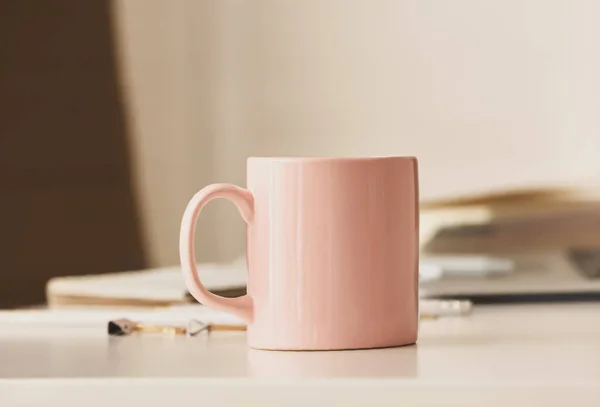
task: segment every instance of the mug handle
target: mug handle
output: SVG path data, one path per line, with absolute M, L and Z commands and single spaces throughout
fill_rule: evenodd
M 192 296 L 199 302 L 216 310 L 227 312 L 238 317 L 248 324 L 252 323 L 253 315 L 253 300 L 248 294 L 235 298 L 227 298 L 211 293 L 200 280 L 197 270 L 195 256 L 195 233 L 198 217 L 203 207 L 211 200 L 217 198 L 226 198 L 234 203 L 246 223 L 251 225 L 254 215 L 254 199 L 251 191 L 229 184 L 212 184 L 202 189 L 194 195 L 188 204 L 183 216 L 180 232 L 180 259 L 185 283 Z

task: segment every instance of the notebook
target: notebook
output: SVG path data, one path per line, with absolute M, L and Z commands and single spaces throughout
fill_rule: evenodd
M 132 306 L 168 306 L 176 304 L 183 304 L 195 301 L 189 294 L 184 283 L 179 266 L 95 275 L 57 277 L 50 279 L 46 286 L 47 303 L 51 307 L 70 305 L 109 305 Z M 227 264 L 198 264 L 198 272 L 202 281 L 210 291 L 226 296 L 238 296 L 245 293 L 246 281 L 246 261 L 242 258 Z

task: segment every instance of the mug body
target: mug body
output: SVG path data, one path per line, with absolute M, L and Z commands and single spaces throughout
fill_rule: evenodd
M 415 343 L 418 329 L 418 187 L 417 162 L 415 157 L 383 157 L 377 158 L 248 158 L 247 186 L 254 198 L 254 217 L 247 230 L 248 292 L 254 304 L 253 320 L 248 327 L 249 345 L 254 348 L 280 350 L 323 350 L 389 347 Z

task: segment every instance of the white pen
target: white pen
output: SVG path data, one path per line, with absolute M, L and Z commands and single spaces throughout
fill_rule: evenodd
M 472 302 L 467 300 L 442 300 L 428 299 L 430 300 L 421 299 L 419 305 L 419 309 L 421 316 L 429 317 L 460 316 L 467 315 L 472 310 Z
M 433 267 L 437 267 L 442 270 L 440 277 L 498 277 L 508 275 L 514 271 L 514 262 L 510 259 L 485 256 L 478 256 L 461 255 L 457 256 L 427 256 L 420 260 L 420 268 L 425 269 Z

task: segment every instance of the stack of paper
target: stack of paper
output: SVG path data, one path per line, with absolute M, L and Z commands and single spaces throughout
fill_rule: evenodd
M 593 184 L 587 186 L 515 191 L 508 191 L 491 195 L 436 202 L 423 205 L 421 221 L 422 227 L 421 250 L 429 256 L 450 256 L 481 255 L 507 257 L 515 261 L 514 271 L 499 278 L 491 278 L 483 272 L 479 277 L 455 279 L 438 279 L 423 287 L 423 294 L 429 296 L 477 296 L 600 293 L 600 279 L 594 279 L 584 273 L 569 257 L 569 253 L 582 248 L 589 250 L 600 249 L 600 188 Z
M 421 248 L 427 252 L 456 253 L 502 253 L 508 251 L 529 251 L 533 249 L 541 251 L 561 250 L 569 247 L 585 245 L 600 245 L 600 230 L 598 222 L 600 218 L 600 188 L 590 187 L 570 187 L 515 191 L 443 201 L 427 203 L 421 206 Z

